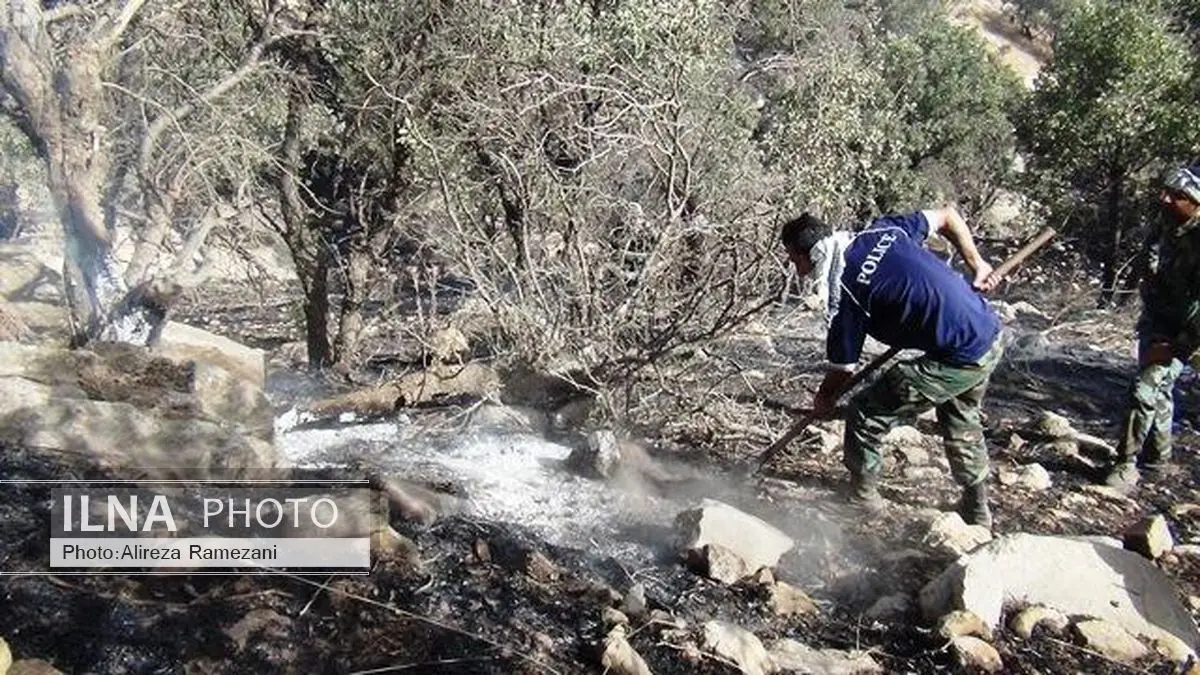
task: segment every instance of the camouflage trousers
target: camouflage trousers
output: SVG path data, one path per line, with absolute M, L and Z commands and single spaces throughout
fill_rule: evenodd
M 1191 345 L 1174 345 L 1174 356 L 1167 364 L 1140 364 L 1138 374 L 1131 384 L 1127 394 L 1127 404 L 1117 451 L 1117 463 L 1135 460 L 1150 440 L 1146 461 L 1152 464 L 1169 460 L 1171 452 L 1174 411 L 1173 389 L 1176 381 L 1183 371 L 1185 363 L 1196 351 Z M 1155 337 L 1173 333 L 1145 313 L 1138 322 L 1139 355 L 1145 352 Z
M 959 366 L 944 364 L 925 356 L 900 363 L 890 368 L 870 386 L 854 396 L 850 403 L 845 436 L 843 462 L 853 475 L 877 474 L 882 470 L 883 459 L 878 449 L 882 438 L 889 430 L 903 423 L 910 423 L 922 412 L 934 407 L 954 480 L 962 487 L 969 487 L 984 481 L 989 475 L 989 462 L 980 415 L 980 408 L 991 375 L 1002 357 L 1003 345 L 1000 335 L 977 365 Z

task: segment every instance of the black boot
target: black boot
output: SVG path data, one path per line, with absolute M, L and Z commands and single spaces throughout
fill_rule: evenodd
M 987 485 L 986 480 L 964 489 L 958 508 L 958 513 L 967 524 L 982 526 L 990 530 L 993 524 L 992 517 L 988 504 Z

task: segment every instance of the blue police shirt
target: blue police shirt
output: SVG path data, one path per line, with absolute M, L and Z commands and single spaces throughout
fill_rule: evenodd
M 827 336 L 827 357 L 833 365 L 847 367 L 859 362 L 866 334 L 893 347 L 921 350 L 937 361 L 954 365 L 975 364 L 989 350 L 1000 329 L 999 318 L 985 300 L 962 275 L 923 247 L 930 230 L 929 221 L 922 211 L 903 215 L 889 215 L 876 220 L 852 241 L 845 253 L 845 266 L 839 289 L 830 289 L 830 294 L 841 293 Z

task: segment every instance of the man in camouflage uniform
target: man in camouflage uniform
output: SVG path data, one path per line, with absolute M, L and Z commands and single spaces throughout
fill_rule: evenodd
M 1195 355 L 1200 344 L 1200 181 L 1200 164 L 1175 171 L 1167 178 L 1159 195 L 1161 210 L 1147 239 L 1145 276 L 1142 282 L 1143 309 L 1137 325 L 1139 371 L 1129 390 L 1127 408 L 1117 449 L 1117 459 L 1104 480 L 1109 486 L 1124 489 L 1134 488 L 1140 478 L 1137 463 L 1140 458 L 1144 471 L 1155 472 L 1163 470 L 1170 461 L 1174 409 L 1173 388 L 1187 361 Z
M 935 408 L 954 480 L 964 489 L 958 510 L 967 522 L 991 528 L 992 520 L 987 501 L 988 458 L 979 410 L 991 374 L 1001 358 L 1000 320 L 978 291 L 990 290 L 996 283 L 991 266 L 981 256 L 965 223 L 954 207 L 881 217 L 859 233 L 836 232 L 808 213 L 784 225 L 780 238 L 800 275 L 812 274 L 824 301 L 829 325 L 825 351 L 831 364 L 812 404 L 816 415 L 830 413 L 861 356 L 863 343 L 867 334 L 888 345 L 923 350 L 924 356 L 895 365 L 850 401 L 844 441 L 844 463 L 851 475 L 850 501 L 874 510 L 885 504 L 877 489 L 883 461 L 878 449 L 883 434 L 928 409 Z M 924 247 L 928 235 L 936 230 L 955 246 L 974 275 L 973 285 Z

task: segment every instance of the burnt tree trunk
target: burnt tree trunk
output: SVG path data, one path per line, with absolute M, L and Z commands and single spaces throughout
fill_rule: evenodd
M 45 162 L 50 193 L 64 230 L 67 277 L 79 281 L 71 307 L 73 324 L 82 328 L 88 340 L 97 338 L 140 344 L 148 344 L 163 317 L 125 301 L 129 289 L 117 271 L 101 199 L 110 163 L 102 136 L 103 93 L 101 75 L 125 23 L 80 44 L 71 45 L 59 55 L 46 29 L 41 3 L 31 0 L 12 0 L 0 14 L 0 72 L 5 92 L 16 105 L 5 109 L 27 136 Z
M 278 176 L 277 186 L 279 191 L 283 224 L 279 231 L 290 251 L 304 294 L 305 335 L 309 368 L 314 370 L 326 367 L 333 362 L 328 332 L 329 299 L 328 286 L 329 254 L 324 244 L 314 232 L 300 193 L 297 177 L 300 166 L 300 131 L 304 112 L 308 104 L 304 93 L 299 86 L 293 85 L 289 97 L 284 134 L 280 152 L 281 169 Z
M 1115 170 L 1110 178 L 1106 204 L 1106 216 L 1110 219 L 1111 229 L 1102 261 L 1102 277 L 1100 307 L 1110 306 L 1113 302 L 1117 289 L 1120 255 L 1124 231 L 1124 215 L 1122 211 L 1122 192 L 1124 185 L 1124 174 Z

